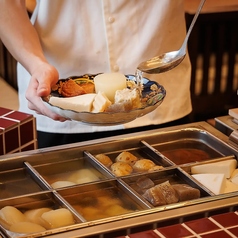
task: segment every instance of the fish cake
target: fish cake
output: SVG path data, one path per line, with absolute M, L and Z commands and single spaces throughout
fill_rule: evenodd
M 86 92 L 83 87 L 82 87 L 75 82 L 75 81 L 71 79 L 63 83 L 61 90 L 61 92 L 62 96 L 67 97 L 71 97 L 81 95 L 86 93 Z
M 116 162 L 111 165 L 111 169 L 113 173 L 117 176 L 123 176 L 130 175 L 133 171 L 133 169 L 131 165 L 127 163 L 122 162 L 118 161 L 120 162 Z
M 133 166 L 134 171 L 137 172 L 145 172 L 151 169 L 155 166 L 155 163 L 152 161 L 148 159 L 141 159 L 137 161 L 136 161 L 134 165 Z
M 159 165 L 156 165 L 154 166 L 147 171 L 149 172 L 153 172 L 158 171 L 164 169 L 164 167 Z
M 131 153 L 127 151 L 125 151 L 121 152 L 116 158 L 115 161 L 118 162 L 122 162 L 132 165 L 134 165 L 137 160 L 138 162 L 138 158 Z
M 112 164 L 113 163 L 109 156 L 108 156 L 104 154 L 98 154 L 94 157 L 105 166 L 109 168 Z

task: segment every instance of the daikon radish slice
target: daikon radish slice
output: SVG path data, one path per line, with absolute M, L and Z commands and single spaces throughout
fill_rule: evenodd
M 44 226 L 46 229 L 50 229 L 57 228 L 70 225 L 73 225 L 75 222 L 72 214 L 68 209 L 64 208 L 58 208 L 60 209 L 53 210 L 43 213 L 41 217 L 44 222 Z
M 38 224 L 37 224 L 30 222 L 19 222 L 17 223 L 16 223 L 12 225 L 11 226 L 9 230 L 13 232 L 22 233 L 32 233 L 45 231 L 46 229 Z
M 92 170 L 85 168 L 83 169 L 79 169 L 81 170 L 76 171 L 73 173 L 68 177 L 68 181 L 75 182 L 73 183 L 79 184 L 91 182 L 99 180 L 99 178 Z
M 112 102 L 114 102 L 114 99 L 115 93 L 117 90 L 121 90 L 127 87 L 126 82 L 126 78 L 123 74 L 119 73 L 103 73 L 105 74 L 100 74 L 96 76 L 95 76 L 94 80 L 95 88 L 96 93 L 100 92 L 104 92 L 108 99 Z
M 16 208 L 12 206 L 4 206 L 0 211 L 0 216 L 1 220 L 5 221 L 5 225 L 9 225 L 10 226 L 13 224 L 20 222 L 27 221 L 27 219 L 23 213 L 19 210 Z M 4 227 L 4 224 L 2 224 L 3 225 Z
M 41 215 L 44 213 L 52 210 L 51 208 L 43 207 L 45 208 L 32 209 L 25 212 L 24 214 L 28 221 L 41 225 L 42 221 L 41 220 Z
M 55 189 L 63 187 L 71 186 L 76 185 L 76 183 L 69 181 L 57 181 L 51 184 L 51 186 Z

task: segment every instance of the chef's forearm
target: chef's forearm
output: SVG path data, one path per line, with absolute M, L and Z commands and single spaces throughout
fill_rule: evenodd
M 8 49 L 15 59 L 21 63 L 31 74 L 34 72 L 35 68 L 39 66 L 42 62 L 46 62 L 37 33 L 35 29 L 32 25 L 30 21 L 27 13 L 25 4 L 25 0 L 0 0 L 0 37 L 3 43 Z

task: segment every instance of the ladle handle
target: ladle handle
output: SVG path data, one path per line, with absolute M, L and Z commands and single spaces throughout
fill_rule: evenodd
M 183 44 L 181 48 L 181 50 L 186 49 L 187 42 L 191 32 L 196 21 L 205 2 L 207 0 L 201 0 L 197 10 L 190 25 L 189 30 L 188 28 L 187 34 L 184 40 Z

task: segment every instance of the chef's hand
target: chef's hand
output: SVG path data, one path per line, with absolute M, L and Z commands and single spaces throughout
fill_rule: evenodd
M 34 110 L 36 113 L 44 115 L 54 120 L 60 121 L 62 122 L 68 119 L 66 119 L 55 113 L 46 107 L 43 102 L 41 97 L 45 97 L 49 95 L 51 91 L 51 87 L 57 83 L 59 77 L 58 72 L 55 68 L 47 63 L 44 62 L 34 70 L 31 75 L 32 75 L 26 92 L 26 98 L 28 101 L 28 105 L 29 109 Z

